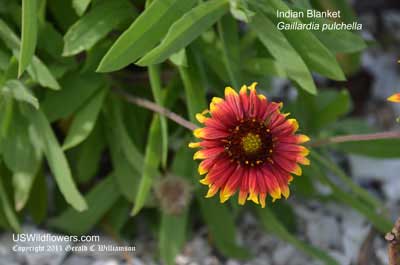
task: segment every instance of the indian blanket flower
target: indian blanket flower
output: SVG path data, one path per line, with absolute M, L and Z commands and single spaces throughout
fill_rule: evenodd
M 206 197 L 212 197 L 220 190 L 220 202 L 225 202 L 239 190 L 238 201 L 242 206 L 247 199 L 264 207 L 268 193 L 274 201 L 283 195 L 286 199 L 290 192 L 288 186 L 293 179 L 292 174 L 301 176 L 302 170 L 299 164 L 309 165 L 310 161 L 306 157 L 309 151 L 301 144 L 310 140 L 307 136 L 300 134 L 295 134 L 298 129 L 298 122 L 294 119 L 288 119 L 288 114 L 279 112 L 283 104 L 269 101 L 266 97 L 256 92 L 256 82 L 249 86 L 243 86 L 238 94 L 235 90 L 230 87 L 225 88 L 225 98 L 213 98 L 209 108 L 196 116 L 197 120 L 205 126 L 195 130 L 194 135 L 202 141 L 188 144 L 190 148 L 202 148 L 194 154 L 194 159 L 201 159 L 198 169 L 200 175 L 207 174 L 200 182 L 210 187 Z
M 400 93 L 397 93 L 387 98 L 387 100 L 393 102 L 400 103 Z

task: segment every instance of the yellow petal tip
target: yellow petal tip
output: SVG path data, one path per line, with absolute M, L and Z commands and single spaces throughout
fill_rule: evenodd
M 397 93 L 387 98 L 387 100 L 391 102 L 400 103 L 400 93 Z
M 199 129 L 195 129 L 193 132 L 193 134 L 196 138 L 200 138 L 204 137 L 204 129 L 202 128 L 197 128 Z
M 191 148 L 196 148 L 200 147 L 200 142 L 192 142 L 188 144 L 188 147 Z

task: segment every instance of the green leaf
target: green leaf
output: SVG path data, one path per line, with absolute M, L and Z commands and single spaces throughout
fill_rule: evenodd
M 207 225 L 211 237 L 219 251 L 225 256 L 234 258 L 239 259 L 246 259 L 250 257 L 250 254 L 247 249 L 241 248 L 243 247 L 237 245 L 236 240 L 236 230 L 234 222 L 234 219 L 232 215 L 224 204 L 220 204 L 215 198 L 211 199 L 206 199 L 202 198 L 203 196 L 198 193 L 198 200 L 200 204 L 200 209 Z
M 19 49 L 20 47 L 20 40 L 18 37 L 10 28 L 1 18 L 0 21 L 0 37 L 4 42 L 8 48 L 13 49 Z
M 270 52 L 277 62 L 284 67 L 290 79 L 298 84 L 304 90 L 312 94 L 316 94 L 317 91 L 314 82 L 306 64 L 286 38 L 284 34 L 278 30 L 273 22 L 267 17 L 260 13 L 257 13 L 251 20 L 250 26 L 256 33 L 259 39 Z
M 189 120 L 197 123 L 195 116 L 198 113 L 202 111 L 207 107 L 206 100 L 206 94 L 204 88 L 201 81 L 199 77 L 199 66 L 194 57 L 192 53 L 188 50 L 188 67 L 179 67 L 179 72 L 184 85 L 186 99 L 189 117 Z
M 364 50 L 367 46 L 364 40 L 356 33 L 350 31 L 344 30 L 327 30 L 323 31 L 313 31 L 313 33 L 319 40 L 322 44 L 328 48 L 331 52 L 336 53 L 342 52 L 343 53 L 351 53 L 358 52 Z M 329 19 L 317 18 L 311 18 L 305 17 L 301 18 L 302 22 L 306 24 L 314 22 L 320 25 L 321 29 L 323 24 L 330 24 L 335 23 Z
M 187 224 L 188 212 L 187 210 L 180 215 L 176 216 L 170 215 L 163 213 L 161 217 L 161 220 L 159 236 L 159 240 L 160 256 L 162 261 L 167 265 L 176 265 L 175 260 L 176 256 L 180 253 L 182 247 L 185 240 L 185 233 Z
M 155 102 L 160 106 L 164 106 L 163 102 L 162 87 L 159 68 L 158 66 L 150 66 L 148 69 L 153 96 L 155 98 Z M 167 120 L 165 116 L 159 115 L 161 130 L 162 147 L 161 152 L 161 161 L 164 168 L 165 168 L 167 164 L 168 148 L 168 131 Z
M 251 58 L 245 61 L 244 65 L 244 69 L 249 72 L 253 74 L 264 76 L 267 75 L 271 75 L 279 77 L 286 77 L 287 75 L 284 69 L 284 66 L 280 65 L 277 61 L 271 58 L 263 58 L 259 57 L 261 58 Z
M 130 203 L 126 200 L 124 198 L 120 197 L 108 212 L 104 218 L 106 221 L 105 220 L 105 225 L 112 228 L 115 232 L 117 235 L 121 235 L 121 231 L 124 227 L 125 224 L 129 221 L 130 217 L 129 213 L 131 209 L 131 207 Z
M 250 23 L 249 22 L 254 14 L 254 12 L 249 9 L 248 4 L 246 0 L 230 0 L 230 11 L 233 17 L 238 20 L 246 23 Z
M 260 220 L 265 229 L 270 232 L 275 234 L 283 240 L 291 244 L 306 254 L 323 262 L 328 265 L 339 265 L 339 263 L 324 251 L 316 247 L 310 245 L 298 239 L 288 231 L 285 226 L 281 223 L 272 211 L 267 208 L 262 209 L 257 209 L 257 212 L 260 218 Z
M 154 116 L 150 127 L 144 162 L 142 175 L 140 180 L 137 194 L 135 200 L 135 204 L 131 214 L 135 215 L 141 210 L 145 203 L 153 183 L 154 178 L 159 174 L 157 170 L 161 161 L 160 152 L 161 154 L 161 147 L 159 143 L 159 139 L 161 138 L 161 133 L 160 120 L 158 115 Z
M 103 101 L 107 92 L 107 89 L 100 89 L 89 101 L 89 102 L 80 109 L 75 116 L 63 145 L 63 150 L 69 149 L 79 144 L 85 140 L 92 131 L 95 125 L 103 103 Z
M 37 39 L 38 29 L 38 23 L 37 14 L 38 10 L 37 5 L 37 0 L 22 0 L 22 18 L 21 49 L 20 53 L 19 62 L 20 62 L 18 72 L 18 76 L 21 76 L 24 71 L 31 62 L 33 56 L 35 51 Z
M 336 80 L 345 80 L 344 74 L 336 60 L 335 56 L 309 31 L 305 30 L 284 30 L 283 33 L 294 49 L 296 49 L 306 64 L 310 69 L 330 78 Z M 278 24 L 278 19 L 275 14 L 279 11 L 286 12 L 291 9 L 281 0 L 271 0 L 269 1 L 263 0 L 264 6 L 272 7 L 273 10 L 271 16 L 274 21 Z M 279 21 L 287 23 L 302 23 L 300 19 L 294 18 L 279 18 Z
M 50 221 L 50 225 L 55 228 L 66 232 L 70 234 L 74 234 L 81 235 L 89 232 L 101 219 L 114 204 L 120 196 L 118 189 L 114 182 L 114 177 L 111 175 L 95 186 L 85 197 L 88 203 L 88 210 L 84 212 L 79 212 L 72 208 L 68 209 L 59 216 Z
M 113 1 L 104 1 L 94 7 L 85 15 L 70 27 L 64 37 L 64 45 L 63 56 L 71 56 L 88 49 L 92 48 L 97 42 L 103 38 L 116 26 L 132 17 L 134 14 L 132 6 L 127 0 L 115 0 Z
M 2 209 L 7 220 L 10 225 L 15 232 L 20 232 L 21 228 L 16 214 L 13 209 L 12 205 L 9 199 L 5 188 L 3 178 L 4 180 L 3 172 L 0 172 L 0 202 L 2 206 Z
M 172 63 L 177 66 L 183 66 L 187 67 L 187 62 L 185 49 L 183 49 L 175 53 L 169 58 Z
M 44 63 L 37 57 L 33 56 L 32 60 L 28 67 L 27 66 L 27 71 L 34 81 L 38 82 L 42 86 L 57 90 L 60 88 L 58 83 Z M 8 48 L 12 50 L 13 54 L 16 58 L 19 58 L 20 48 L 20 41 L 18 37 L 8 26 L 4 21 L 0 19 L 0 37 L 5 43 Z
M 91 0 L 73 0 L 72 3 L 73 7 L 78 15 L 81 16 L 84 14 L 91 2 Z
M 18 211 L 24 208 L 29 196 L 35 178 L 41 163 L 42 154 L 40 150 L 40 144 L 38 139 L 30 136 L 26 124 L 27 122 L 16 109 L 11 126 L 9 135 L 3 145 L 3 153 L 4 161 L 8 168 L 12 171 L 13 175 L 14 196 L 15 208 Z
M 106 108 L 104 112 L 105 116 L 105 130 L 107 139 L 111 154 L 112 161 L 118 186 L 121 192 L 129 201 L 133 202 L 137 193 L 139 178 L 139 176 L 142 171 L 144 160 L 143 155 L 141 154 L 133 143 L 128 134 L 124 123 L 119 103 L 115 98 L 110 98 L 110 101 L 106 104 Z
M 184 48 L 206 30 L 210 27 L 229 10 L 229 2 L 226 0 L 213 0 L 202 3 L 188 12 L 172 25 L 163 41 L 155 48 L 148 53 L 141 59 L 136 63 L 142 66 L 161 63 L 173 54 Z
M 104 41 L 99 42 L 92 48 L 86 53 L 86 58 L 83 67 L 81 68 L 81 72 L 84 73 L 95 72 L 98 65 L 103 57 L 111 46 L 112 45 L 112 41 L 107 39 L 102 40 Z
M 218 27 L 219 33 L 221 39 L 223 51 L 223 56 L 225 64 L 229 77 L 231 84 L 238 90 L 241 84 L 240 69 L 240 47 L 238 30 L 238 26 L 236 21 L 230 14 L 226 14 L 218 23 Z
M 197 1 L 193 0 L 171 0 L 166 2 L 165 0 L 154 0 L 149 7 L 144 10 L 141 14 L 123 34 L 118 39 L 103 58 L 97 70 L 100 72 L 108 72 L 118 70 L 134 62 L 155 46 L 162 38 L 166 33 L 173 22 L 190 10 Z
M 0 69 L 1 71 L 5 71 L 7 70 L 10 59 L 10 55 L 6 52 L 0 49 Z
M 47 67 L 40 59 L 35 56 L 34 56 L 30 65 L 28 66 L 27 70 L 29 74 L 33 80 L 41 85 L 41 86 L 49 88 L 55 90 L 60 90 L 60 86 L 57 81 L 53 75 Z
M 38 109 L 39 107 L 39 103 L 37 99 L 33 94 L 23 83 L 18 80 L 10 80 L 5 83 L 5 84 L 2 90 L 2 93 L 7 93 L 11 94 L 14 98 L 15 100 L 28 103 L 32 105 L 34 108 Z
M 100 164 L 100 160 L 102 156 L 103 151 L 106 145 L 106 140 L 103 134 L 102 128 L 103 129 L 101 120 L 99 120 L 93 130 L 85 141 L 78 147 L 74 156 L 75 158 L 75 173 L 77 180 L 81 183 L 85 183 L 89 181 L 96 173 L 99 169 Z
M 72 2 L 71 0 L 67 1 L 63 0 L 50 0 L 52 1 L 47 1 L 47 6 L 52 16 L 52 17 L 58 26 L 60 28 L 65 32 L 78 18 L 72 6 Z
M 46 179 L 42 171 L 36 177 L 31 190 L 30 197 L 27 203 L 27 208 L 35 223 L 39 224 L 44 221 L 47 215 L 48 199 L 48 193 Z
M 400 139 L 377 139 L 379 140 L 359 141 L 347 142 L 334 144 L 333 146 L 334 148 L 344 152 L 354 154 L 376 158 L 382 159 L 395 158 L 400 158 Z
M 0 87 L 4 86 L 4 85 L 8 80 L 13 79 L 17 79 L 18 67 L 18 62 L 16 58 L 17 57 L 11 56 L 8 63 L 7 69 L 6 69 L 4 74 L 0 80 Z
M 100 76 L 96 74 L 83 74 L 76 72 L 64 76 L 60 81 L 63 88 L 61 91 L 48 91 L 43 102 L 42 102 L 41 106 L 49 120 L 52 122 L 61 118 L 65 118 L 71 115 L 79 109 L 102 87 L 104 87 L 104 79 Z
M 0 99 L 1 99 L 1 103 L 0 108 L 1 112 L 0 113 L 0 143 L 2 142 L 4 137 L 8 135 L 9 128 L 12 121 L 14 109 L 14 103 L 13 98 L 6 96 L 2 96 Z
M 58 61 L 64 60 L 63 61 L 64 64 L 64 61 L 73 61 L 72 57 L 70 60 L 61 57 L 63 46 L 64 45 L 63 41 L 63 37 L 59 32 L 54 26 L 54 25 L 48 22 L 45 23 L 45 24 L 40 27 L 38 42 L 38 49 L 44 53 L 48 54 L 52 57 Z
M 35 134 L 40 140 L 41 146 L 46 157 L 50 168 L 54 176 L 58 186 L 66 201 L 78 211 L 83 211 L 87 209 L 87 205 L 84 199 L 78 190 L 73 180 L 67 160 L 46 117 L 43 112 L 39 110 L 40 111 L 27 111 L 27 114 L 31 121 L 33 130 Z
M 225 83 L 231 82 L 229 80 L 229 75 L 226 68 L 223 58 L 221 56 L 222 51 L 218 47 L 218 43 L 209 43 L 205 41 L 201 38 L 199 38 L 193 42 L 192 47 L 193 45 L 193 51 L 197 51 L 196 52 L 197 57 L 201 57 L 201 60 L 204 60 L 207 65 L 206 68 L 215 73 L 222 82 Z
M 318 94 L 317 97 L 313 98 L 314 102 L 314 106 L 317 108 L 312 113 L 318 113 L 318 115 L 312 115 L 314 116 L 312 120 L 313 128 L 321 128 L 331 123 L 335 122 L 339 118 L 343 116 L 348 113 L 351 109 L 351 99 L 348 91 L 344 89 L 343 90 L 337 91 L 330 90 L 324 91 Z

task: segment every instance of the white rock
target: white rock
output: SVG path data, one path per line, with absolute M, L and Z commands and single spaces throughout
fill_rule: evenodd
M 341 252 L 333 250 L 334 251 L 330 251 L 329 253 L 339 264 L 344 265 L 350 265 L 351 263 L 351 256 L 345 254 Z M 357 254 L 359 252 L 357 252 L 353 254 Z
M 241 263 L 235 260 L 229 259 L 228 261 L 227 259 L 226 265 L 241 265 Z
M 400 182 L 398 181 L 400 169 L 400 159 L 373 159 L 361 156 L 351 155 L 349 157 L 352 169 L 353 174 L 356 179 L 380 179 L 383 183 L 383 190 L 388 199 L 392 201 L 400 200 Z
M 93 259 L 89 258 L 90 257 L 85 257 L 75 256 L 73 255 L 65 260 L 62 264 L 65 265 L 89 265 L 93 263 Z
M 100 260 L 96 261 L 91 265 L 119 265 L 119 262 L 116 260 L 109 259 L 107 260 Z M 76 265 L 78 265 L 77 263 Z
M 324 216 L 322 215 L 307 223 L 306 233 L 307 237 L 313 245 L 317 246 L 323 249 L 334 248 L 339 248 L 340 245 L 341 235 L 338 222 L 337 222 L 336 218 L 329 216 Z
M 272 259 L 274 264 L 277 265 L 283 265 L 290 264 L 293 260 L 293 256 L 296 255 L 296 251 L 293 246 L 285 244 L 275 250 L 272 255 Z
M 271 262 L 270 256 L 266 254 L 259 254 L 259 255 L 250 261 L 249 261 L 243 264 L 246 265 L 269 265 L 273 264 Z
M 186 265 L 188 264 L 190 260 L 189 257 L 181 255 L 177 255 L 175 259 L 176 265 Z

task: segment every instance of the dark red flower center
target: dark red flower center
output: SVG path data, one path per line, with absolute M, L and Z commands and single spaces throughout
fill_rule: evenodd
M 225 144 L 225 152 L 227 153 L 231 160 L 246 166 L 254 166 L 262 164 L 269 159 L 271 154 L 273 151 L 273 139 L 271 132 L 263 122 L 258 121 L 255 119 L 246 119 L 248 120 L 243 120 L 234 128 L 230 130 L 231 134 L 224 140 Z

